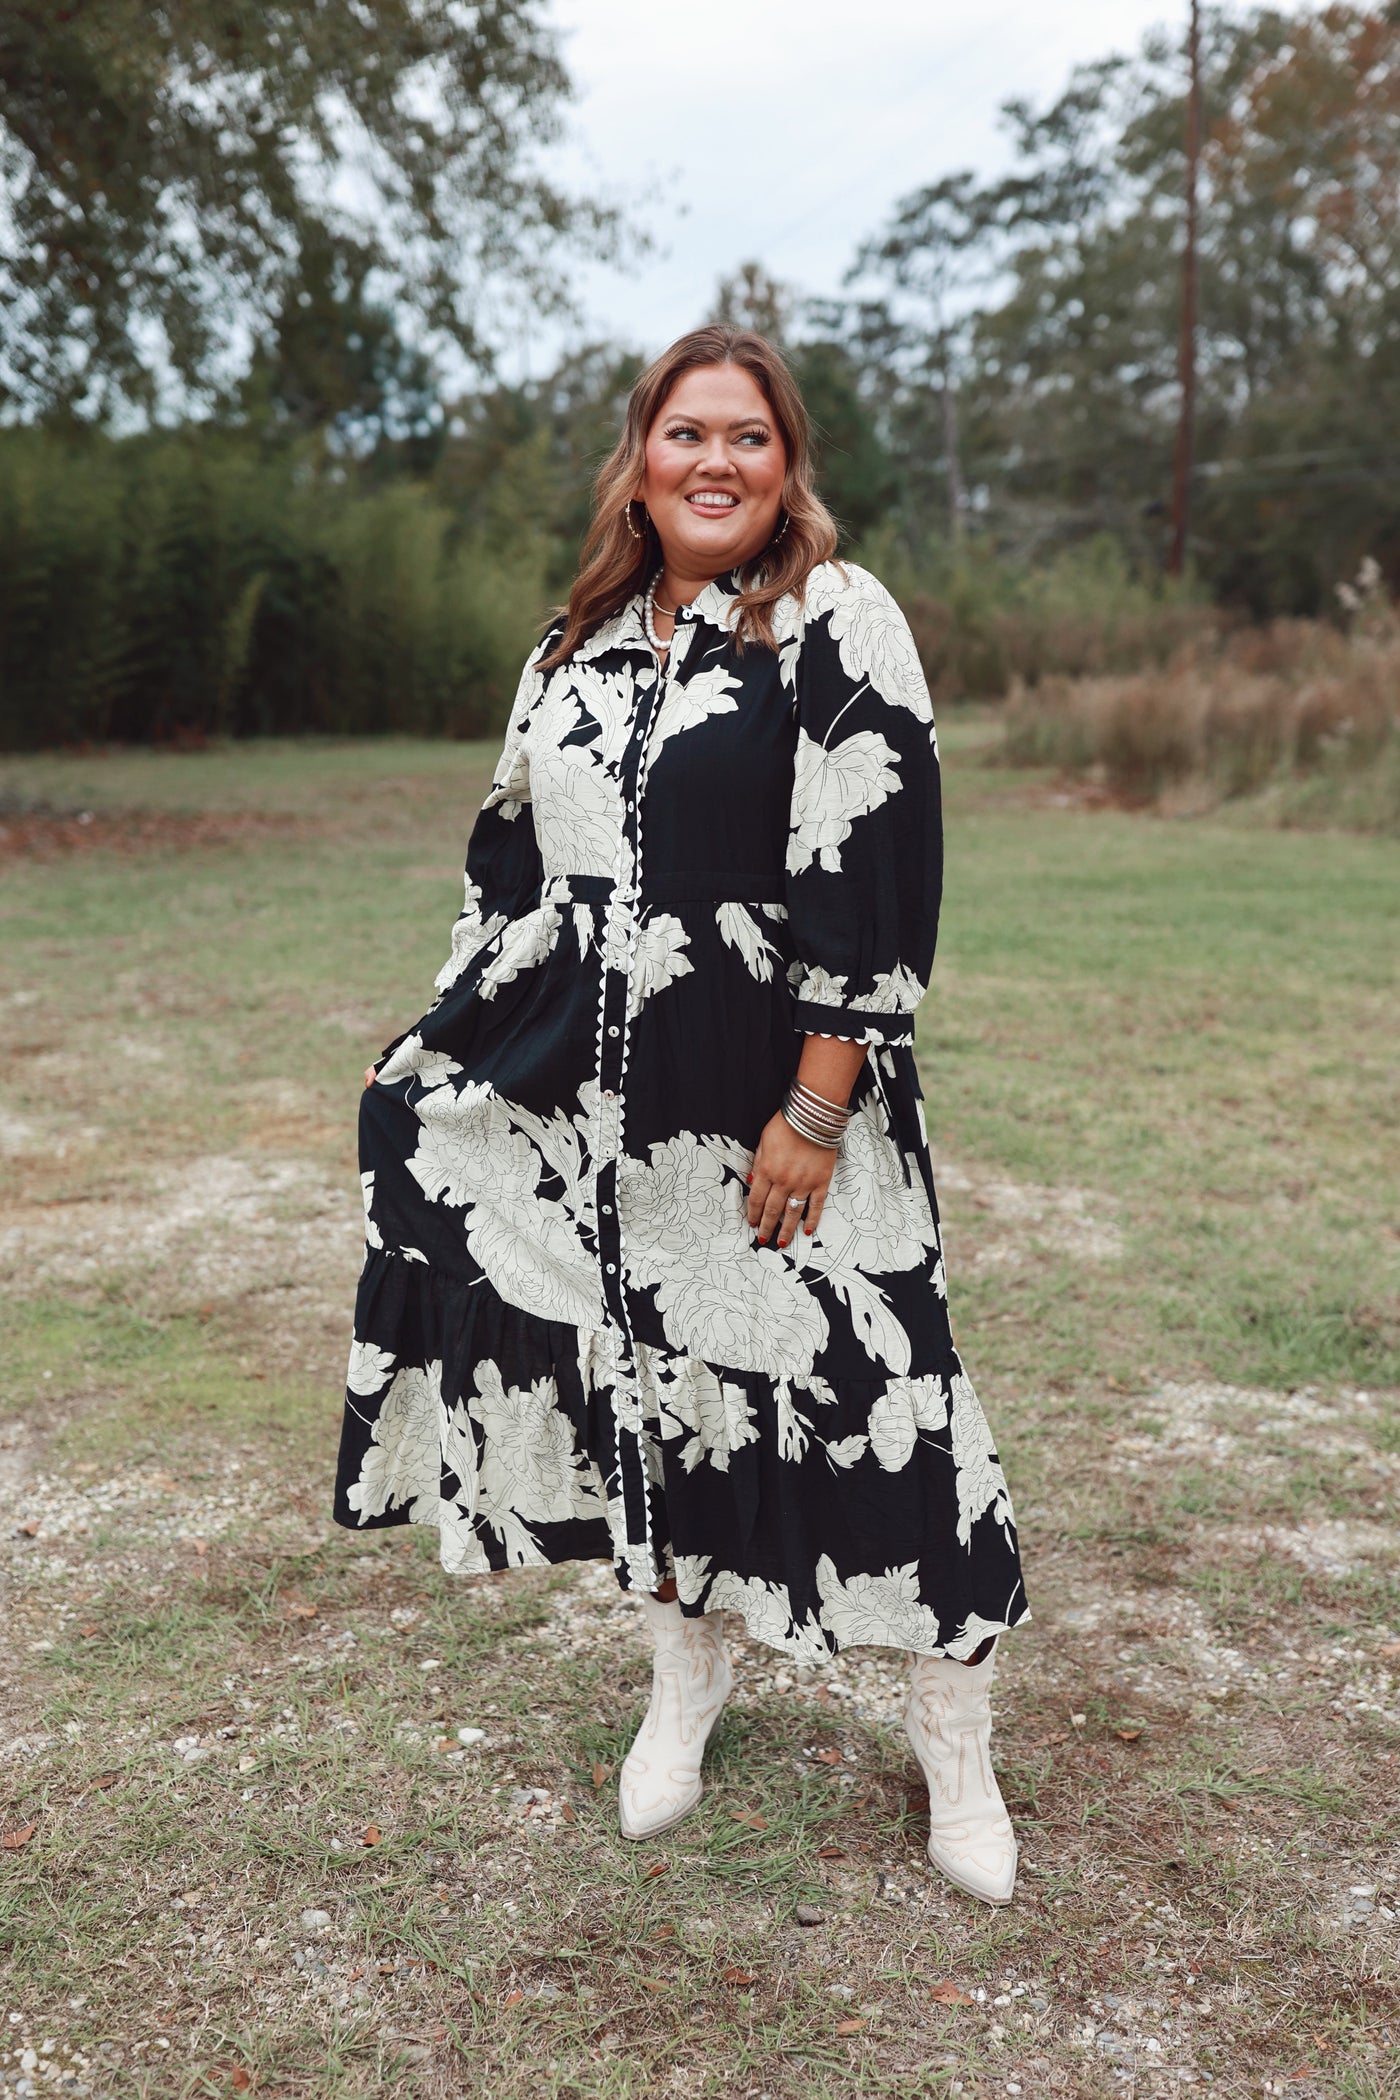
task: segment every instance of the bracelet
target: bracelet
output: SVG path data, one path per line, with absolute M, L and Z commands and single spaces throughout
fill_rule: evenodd
M 825 1149 L 838 1150 L 850 1118 L 849 1110 L 829 1102 L 794 1079 L 782 1105 L 782 1114 L 796 1132 L 805 1139 Z

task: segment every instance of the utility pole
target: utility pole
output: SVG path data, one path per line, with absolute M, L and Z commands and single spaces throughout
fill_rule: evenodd
M 1197 309 L 1198 183 L 1200 140 L 1200 0 L 1191 0 L 1189 38 L 1189 82 L 1186 119 L 1186 239 L 1183 274 L 1179 354 L 1180 407 L 1175 449 L 1172 510 L 1172 540 L 1167 573 L 1178 576 L 1184 572 L 1189 527 L 1194 434 Z

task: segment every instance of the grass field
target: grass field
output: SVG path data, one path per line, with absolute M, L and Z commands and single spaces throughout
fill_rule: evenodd
M 656 1846 L 618 1840 L 612 1778 L 643 1704 L 648 1667 L 635 1611 L 603 1566 L 450 1581 L 422 1537 L 334 1532 L 328 1493 L 360 1232 L 352 1133 L 360 1069 L 424 1004 L 458 903 L 462 847 L 492 754 L 473 747 L 386 743 L 38 758 L 0 766 L 0 1362 L 5 1608 L 0 1936 L 7 1942 L 0 2092 L 358 2094 L 592 2100 L 1289 2093 L 1371 2100 L 1400 2091 L 1400 1236 L 1397 1232 L 1400 876 L 1393 841 L 1086 810 L 1042 775 L 988 769 L 981 727 L 948 733 L 949 880 L 939 964 L 919 1025 L 927 1106 L 945 1208 L 955 1329 L 1003 1444 L 1035 1618 L 1002 1644 L 996 1754 L 1024 1847 L 1018 1902 L 999 1915 L 966 1902 L 928 1867 L 918 1774 L 898 1732 L 899 1657 L 869 1650 L 813 1674 L 746 1644 L 702 1811 Z

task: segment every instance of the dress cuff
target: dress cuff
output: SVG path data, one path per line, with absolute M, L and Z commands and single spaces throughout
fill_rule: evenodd
M 794 1007 L 794 1025 L 801 1033 L 832 1036 L 840 1039 L 882 1046 L 908 1045 L 913 1042 L 914 1024 L 912 1015 L 805 1001 L 797 1001 Z

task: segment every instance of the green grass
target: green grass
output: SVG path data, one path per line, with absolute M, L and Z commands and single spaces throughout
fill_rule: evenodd
M 926 1108 L 944 1185 L 955 1330 L 997 1427 L 1022 1522 L 1034 1623 L 1005 1644 L 996 1750 L 1027 1860 L 1014 1909 L 983 1913 L 945 1888 L 923 1860 L 924 1809 L 884 1681 L 858 1661 L 826 1682 L 747 1650 L 699 1813 L 659 1848 L 620 1841 L 612 1790 L 645 1690 L 636 1617 L 569 1569 L 463 1582 L 441 1574 L 429 1535 L 332 1533 L 327 1508 L 354 1266 L 354 1111 L 363 1063 L 425 1003 L 457 909 L 464 842 L 494 751 L 392 742 L 41 757 L 0 766 L 0 810 L 35 812 L 0 894 L 0 1142 L 5 1145 L 0 1460 L 12 1465 L 5 1739 L 15 1740 L 3 1827 L 34 1830 L 0 1875 L 13 2052 L 52 2037 L 93 2093 L 316 2095 L 491 2093 L 503 2100 L 830 2100 L 1178 2090 L 1156 2067 L 1191 2069 L 1216 2092 L 1375 2095 L 1395 2089 L 1391 1926 L 1337 1921 L 1352 1884 L 1395 1889 L 1400 1589 L 1396 1531 L 1398 886 L 1393 846 L 1377 838 L 1268 830 L 1244 812 L 1186 823 L 1052 805 L 1041 776 L 986 768 L 987 725 L 964 717 L 947 730 L 949 878 L 938 967 L 919 1025 Z M 439 1746 L 468 1721 L 489 1735 L 455 1765 Z M 545 1821 L 522 1821 L 514 1789 L 548 1790 Z M 983 2001 L 940 2002 L 940 1979 Z

